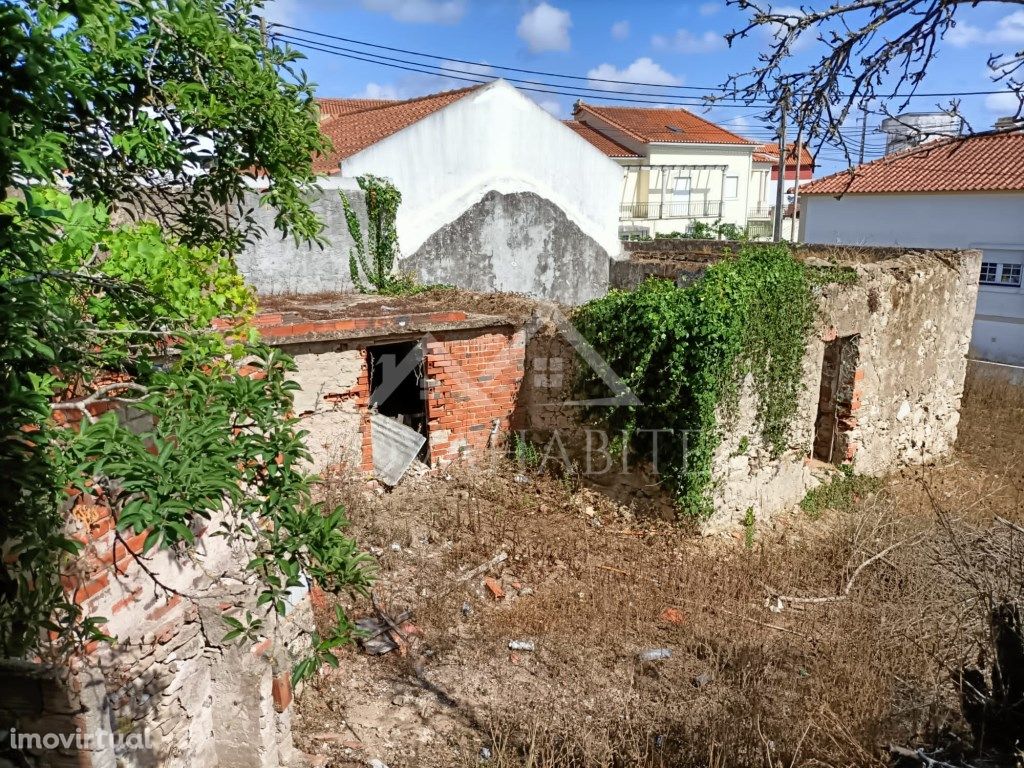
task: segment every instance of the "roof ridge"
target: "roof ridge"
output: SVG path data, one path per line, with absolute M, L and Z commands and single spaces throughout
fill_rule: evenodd
M 660 107 L 655 106 L 645 107 L 621 106 L 614 105 L 608 106 L 597 106 L 591 105 L 581 100 L 579 105 L 611 123 L 645 144 L 652 143 L 601 112 L 601 110 L 613 109 L 652 112 L 656 110 L 681 112 L 705 125 L 720 131 L 745 144 L 754 145 L 758 144 L 732 131 L 681 106 L 671 105 Z M 678 142 L 682 143 L 710 143 L 708 142 Z
M 339 101 L 380 101 L 385 103 L 377 104 L 360 109 L 356 109 L 339 116 L 351 116 L 377 110 L 391 108 L 396 106 L 405 105 L 460 93 L 467 93 L 487 84 L 481 83 L 471 86 L 432 93 L 406 99 L 368 99 L 353 97 L 347 99 L 343 97 L 316 97 L 318 98 L 333 99 Z
M 585 109 L 591 112 L 594 116 L 605 120 L 643 144 L 649 143 L 646 139 L 614 120 L 600 113 L 596 107 L 581 101 L 578 102 L 581 109 Z
M 593 127 L 583 122 L 572 119 L 561 120 L 566 125 L 575 131 L 574 126 L 579 126 L 588 130 L 600 136 L 611 144 L 625 152 L 627 157 L 639 157 L 638 154 L 624 145 Z
M 986 140 L 1017 136 L 1024 138 L 1024 131 L 1016 129 L 1007 131 L 991 132 L 964 136 L 946 137 L 925 142 L 919 145 L 887 154 L 866 163 L 836 172 L 814 180 L 801 189 L 801 194 L 831 194 L 830 184 L 844 177 L 848 179 L 847 188 L 838 194 L 855 193 L 849 190 L 856 182 L 860 172 L 860 178 L 864 178 L 866 169 L 876 170 L 902 161 L 929 154 L 948 148 L 951 154 L 973 142 L 982 142 Z M 985 171 L 975 171 L 985 176 Z

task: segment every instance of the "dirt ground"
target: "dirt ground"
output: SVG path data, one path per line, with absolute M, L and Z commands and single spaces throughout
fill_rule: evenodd
M 886 479 L 880 490 L 812 519 L 799 509 L 753 531 L 737 530 L 732 538 L 700 538 L 684 527 L 646 518 L 643 510 L 626 509 L 568 479 L 529 473 L 502 460 L 411 477 L 389 493 L 345 477 L 326 478 L 325 494 L 348 507 L 355 537 L 379 558 L 380 575 L 373 591 L 390 613 L 411 609 L 414 628 L 405 652 L 371 657 L 354 648 L 343 650 L 339 669 L 325 669 L 297 697 L 295 743 L 315 766 L 360 766 L 377 759 L 391 768 L 469 766 L 709 766 L 890 765 L 889 745 L 925 749 L 951 760 L 970 750 L 970 732 L 960 714 L 960 693 L 950 670 L 975 662 L 985 643 L 984 589 L 1021 592 L 1020 548 L 1001 543 L 1024 518 L 1024 392 L 971 379 L 956 453 L 940 465 L 910 469 Z M 481 576 L 465 579 L 465 573 L 505 552 L 508 558 Z M 373 615 L 368 600 L 345 601 L 352 616 Z M 643 662 L 639 653 L 668 648 L 670 658 Z M 532 641 L 534 651 L 509 649 L 512 641 Z

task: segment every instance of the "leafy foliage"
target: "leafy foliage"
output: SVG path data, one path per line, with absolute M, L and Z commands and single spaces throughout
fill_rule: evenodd
M 364 239 L 358 217 L 345 194 L 341 195 L 347 226 L 355 246 L 350 252 L 349 266 L 352 281 L 359 292 L 367 292 L 368 288 L 360 274 L 365 275 L 366 280 L 378 294 L 391 295 L 414 293 L 419 289 L 408 276 L 395 275 L 394 267 L 399 251 L 396 224 L 397 209 L 401 201 L 401 194 L 391 182 L 370 174 L 358 177 L 357 182 L 365 197 L 368 222 L 367 232 Z
M 711 265 L 697 281 L 683 288 L 670 281 L 650 279 L 633 292 L 615 291 L 580 308 L 575 315 L 576 327 L 639 398 L 641 405 L 595 409 L 589 416 L 606 421 L 612 431 L 621 432 L 638 454 L 653 459 L 651 438 L 642 439 L 641 430 L 672 430 L 671 438 L 659 440 L 658 468 L 685 513 L 701 519 L 711 513 L 712 463 L 714 451 L 720 443 L 722 424 L 734 417 L 742 383 L 750 376 L 757 407 L 757 423 L 764 446 L 776 457 L 788 447 L 790 421 L 795 413 L 807 336 L 815 311 L 806 269 L 785 246 L 745 244 L 739 252 Z M 585 370 L 577 386 L 587 399 L 603 395 L 601 379 Z
M 257 578 L 259 611 L 283 613 L 286 593 L 309 578 L 327 589 L 365 591 L 370 580 L 368 561 L 345 534 L 344 512 L 314 503 L 302 433 L 292 415 L 291 359 L 257 342 L 244 323 L 255 305 L 229 254 L 254 231 L 245 176 L 261 168 L 267 182 L 262 201 L 277 208 L 276 227 L 304 239 L 316 238 L 321 226 L 302 197 L 311 180 L 311 155 L 322 148 L 310 85 L 289 75 L 293 52 L 264 48 L 250 14 L 259 3 L 188 0 L 146 3 L 111 0 L 65 4 L 30 0 L 0 6 L 0 57 L 17 52 L 0 66 L 0 410 L 0 521 L 6 537 L 0 575 L 0 652 L 5 656 L 66 654 L 84 640 L 101 638 L 103 617 L 87 617 L 65 592 L 61 577 L 82 546 L 65 527 L 75 492 L 87 491 L 111 506 L 118 536 L 146 532 L 146 548 L 188 548 L 208 521 L 221 521 L 217 532 L 250 554 L 243 568 Z M 149 221 L 114 226 L 111 210 L 125 206 Z M 130 430 L 110 408 L 148 415 L 147 426 Z M 228 336 L 211 330 L 210 321 L 220 315 L 238 322 Z M 68 429 L 54 416 L 80 415 L 80 426 Z M 257 615 L 237 637 L 260 630 L 265 620 Z M 259 371 L 255 377 L 240 375 L 242 360 Z M 47 185 L 58 176 L 72 194 Z M 314 646 L 317 664 L 331 650 Z M 348 637 L 341 620 L 336 638 Z

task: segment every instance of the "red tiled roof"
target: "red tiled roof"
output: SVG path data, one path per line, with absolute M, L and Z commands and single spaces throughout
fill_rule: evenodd
M 393 100 L 381 99 L 341 98 L 316 98 L 322 116 L 345 114 L 386 105 L 393 103 Z
M 764 162 L 777 164 L 779 154 L 777 142 L 760 145 L 755 152 L 753 158 L 754 162 Z M 804 144 L 801 144 L 800 153 L 800 163 L 801 169 L 813 169 L 815 164 L 813 157 Z M 796 142 L 787 144 L 787 167 L 796 167 Z
M 599 106 L 578 102 L 573 115 L 590 114 L 622 130 L 640 142 L 736 144 L 747 145 L 754 143 L 682 108 L 648 108 Z
M 906 151 L 892 154 L 853 169 L 826 176 L 801 187 L 801 195 L 884 194 L 949 192 L 1024 191 L 1024 131 L 990 135 L 937 140 Z
M 333 142 L 333 150 L 328 154 L 314 158 L 313 169 L 315 173 L 337 173 L 341 161 L 460 99 L 482 86 L 477 85 L 469 87 L 401 101 L 366 100 L 377 104 L 360 109 L 321 114 L 320 131 Z M 347 106 L 337 102 L 350 102 L 354 100 L 322 100 L 335 103 L 335 109 L 346 110 Z
M 573 130 L 581 137 L 590 143 L 609 157 L 640 157 L 639 154 L 618 143 L 587 124 L 571 120 L 564 120 L 564 124 Z

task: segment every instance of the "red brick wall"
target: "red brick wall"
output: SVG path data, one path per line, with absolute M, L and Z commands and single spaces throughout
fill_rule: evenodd
M 485 450 L 496 425 L 499 434 L 508 432 L 524 374 L 525 332 L 491 331 L 483 334 L 442 336 L 427 344 L 425 364 L 428 388 L 428 419 L 431 463 L 455 460 L 463 453 L 471 458 Z

